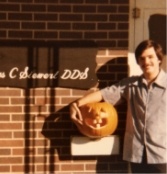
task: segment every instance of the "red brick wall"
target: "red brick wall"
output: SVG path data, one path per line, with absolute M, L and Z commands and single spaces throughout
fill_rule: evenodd
M 71 156 L 70 149 L 70 136 L 81 135 L 69 118 L 69 111 L 68 104 L 90 91 L 76 89 L 56 88 L 19 89 L 15 88 L 6 88 L 0 87 L 0 173 L 57 173 L 97 173 L 110 173 L 127 172 L 127 163 L 122 160 L 122 145 L 120 155 L 102 156 L 91 156 L 77 157 Z M 127 76 L 128 71 L 127 62 L 128 34 L 129 0 L 0 0 L 0 40 L 6 41 L 17 40 L 40 40 L 44 41 L 70 40 L 83 40 L 87 39 L 96 41 L 99 47 L 97 57 L 97 75 L 99 79 L 99 87 L 103 87 L 121 79 Z M 122 142 L 125 124 L 126 109 L 126 105 L 122 105 L 117 108 L 119 115 L 119 125 L 115 133 L 120 136 Z
M 27 40 L 31 39 L 40 40 L 52 40 L 91 39 L 97 41 L 99 46 L 108 46 L 116 48 L 126 48 L 128 44 L 128 0 L 76 0 L 32 0 L 1 0 L 0 3 L 0 39 L 6 39 Z

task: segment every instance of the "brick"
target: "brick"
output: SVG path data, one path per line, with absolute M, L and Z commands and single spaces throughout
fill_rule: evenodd
M 60 166 L 56 164 L 52 164 L 54 165 L 51 164 L 51 165 L 46 164 L 46 165 L 37 164 L 36 166 L 37 172 L 49 171 L 51 173 L 49 174 L 53 173 L 55 170 L 56 172 L 56 174 L 58 174 L 58 171 L 60 171 Z M 55 169 L 54 170 L 53 172 L 50 171 L 51 166 Z M 64 173 L 61 172 L 59 173 L 61 174 L 61 173 L 64 174 L 62 173 L 66 174 L 63 172 Z M 67 172 L 67 174 L 68 174 L 68 173 Z
M 88 91 L 80 90 L 73 90 L 72 92 L 72 96 L 76 96 L 77 97 L 85 95 Z M 75 101 L 75 98 L 74 99 Z
M 96 28 L 96 24 L 92 23 L 84 23 L 86 22 L 82 23 L 78 22 L 80 23 L 73 23 L 72 25 L 72 29 L 75 30 L 95 30 Z
M 20 27 L 20 23 L 18 22 L 13 22 L 9 21 L 11 22 L 1 21 L 1 23 L 0 28 L 3 29 L 19 29 Z
M 61 150 L 62 155 L 67 155 L 71 153 L 71 149 L 67 146 L 68 147 L 62 147 Z
M 29 129 L 32 130 L 32 132 L 29 131 L 29 136 L 35 137 L 37 135 L 35 134 L 37 133 L 33 132 L 34 129 L 34 131 L 41 130 L 41 129 L 43 126 L 43 122 L 35 122 L 34 120 L 34 123 L 29 124 Z
M 64 96 L 61 100 L 62 105 L 63 104 L 67 104 L 72 102 L 73 100 L 73 98 L 65 97 Z
M 39 89 L 37 88 L 32 88 L 34 89 L 30 89 L 29 94 L 29 96 L 37 96 L 35 97 L 39 96 L 42 97 L 40 96 L 45 96 L 47 92 L 46 88 Z
M 21 114 L 16 115 L 18 114 L 12 114 L 11 119 L 13 121 L 24 121 L 25 119 L 25 115 Z M 30 116 L 29 119 L 31 118 Z
M 56 94 L 58 96 L 66 96 L 64 95 L 69 96 L 70 95 L 70 91 L 66 89 L 62 89 L 60 88 L 56 90 L 55 89 L 54 94 Z M 53 91 L 48 91 L 47 95 L 50 95 L 52 92 Z M 50 94 L 50 92 L 51 92 L 51 93 Z
M 0 139 L 11 138 L 12 138 L 12 132 L 8 132 L 7 130 L 7 132 L 3 130 L 3 132 L 0 131 Z
M 48 124 L 49 129 L 53 131 L 54 129 L 55 131 L 55 127 L 59 130 L 63 130 L 63 129 L 67 130 L 72 128 L 71 121 L 69 117 L 70 116 L 66 117 L 70 120 L 67 122 L 61 122 L 59 121 L 57 125 L 56 122 L 51 123 L 53 122 L 49 123 Z M 63 143 L 63 139 L 58 139 L 57 141 L 60 141 L 56 143 L 59 143 L 61 145 L 63 145 L 67 143 L 66 141 L 65 143 L 65 139 Z M 56 142 L 56 140 L 54 141 Z M 56 117 L 55 118 L 56 120 Z
M 3 172 L 5 173 L 6 172 L 10 173 L 10 166 L 8 165 L 2 165 L 4 166 L 0 166 L 0 172 L 4 173 Z
M 26 161 L 24 165 L 22 164 L 15 165 L 17 164 L 15 164 L 11 166 L 11 168 L 12 172 L 17 173 L 21 172 L 22 173 L 27 174 L 34 173 L 35 169 L 35 168 L 34 164 L 30 164 L 27 162 L 26 164 Z
M 40 4 L 36 5 L 38 4 L 22 4 L 22 11 L 27 12 L 45 12 L 46 10 L 46 5 L 42 4 L 38 5 Z
M 48 5 L 47 10 L 49 12 L 62 12 L 60 13 L 67 12 L 65 13 L 70 12 L 71 12 L 71 7 L 68 5 L 55 5 L 51 4 L 53 5 Z
M 116 22 L 120 21 L 118 22 L 122 21 L 123 22 L 128 21 L 129 17 L 129 15 L 127 14 L 116 14 L 118 15 L 114 14 L 112 14 L 109 16 L 109 20 L 113 22 L 114 21 L 118 21 Z
M 17 172 L 21 172 L 25 173 L 25 166 L 23 165 L 12 165 L 11 169 L 13 173 L 14 171 L 14 173 Z M 30 166 L 30 165 L 29 164 L 29 166 Z
M 117 74 L 117 79 L 121 79 L 120 80 L 124 78 L 127 78 L 128 76 L 128 74 L 126 73 L 121 73 Z
M 65 32 L 60 32 L 60 39 L 66 39 L 64 38 L 68 39 L 66 38 L 70 39 L 68 38 L 73 39 L 78 39 L 82 38 L 82 34 L 83 33 L 79 32 L 70 31 L 72 32 L 67 32 L 63 31 Z
M 24 140 L 12 140 L 8 139 L 10 140 L 1 140 L 0 143 L 0 147 L 22 147 L 24 143 Z M 1 161 L 1 158 L 0 160 Z M 0 162 L 0 163 L 1 163 L 2 162 Z
M 91 4 L 89 3 L 94 4 L 108 4 L 108 0 L 102 0 L 104 1 L 100 0 L 93 0 L 89 1 L 91 0 L 86 0 L 85 3 L 87 4 Z
M 36 163 L 34 164 L 36 164 L 44 162 L 44 157 L 40 156 L 26 156 L 27 159 L 30 164 Z M 28 154 L 28 153 L 27 152 L 27 154 Z
M 27 21 L 28 20 L 32 20 L 32 14 L 30 13 L 9 13 L 8 15 L 8 19 L 11 20 L 20 20 L 18 21 L 22 20 L 26 21 L 25 20 Z
M 6 31 L 0 31 L 0 38 L 6 38 L 7 34 Z
M 96 11 L 96 6 L 92 6 L 86 5 L 87 6 L 79 5 L 74 5 L 73 8 L 73 12 L 76 13 L 95 13 Z
M 12 148 L 12 155 L 24 155 L 25 153 L 25 149 L 23 148 Z
M 22 163 L 22 157 L 0 157 L 0 164 L 17 164 Z
M 98 171 L 98 173 L 108 173 L 108 163 L 101 163 L 99 162 L 96 168 L 96 171 Z M 110 172 L 111 174 L 111 171 Z M 115 173 L 115 172 L 114 171 L 114 173 Z
M 80 14 L 60 14 L 60 21 L 82 21 L 83 19 L 82 20 L 82 15 Z
M 105 32 L 85 32 L 84 34 L 84 38 L 91 39 L 102 39 L 107 38 L 107 33 Z
M 2 106 L 4 107 L 0 106 L 0 112 L 3 113 L 8 113 L 21 112 L 22 111 L 22 107 L 18 106 L 13 106 L 7 107 L 9 106 Z
M 109 1 L 113 4 L 128 4 L 129 2 L 129 0 L 111 0 Z
M 97 29 L 100 30 L 116 30 L 116 23 L 98 23 L 97 25 Z
M 0 98 L 0 105 L 5 105 L 9 104 L 9 98 Z
M 116 13 L 117 11 L 117 6 L 109 5 L 99 5 L 97 9 L 97 12 L 100 13 Z
M 99 47 L 106 48 L 116 48 L 117 44 L 117 41 L 113 39 L 108 40 L 104 39 L 106 40 L 102 39 L 104 40 L 97 40 L 96 42 Z
M 118 23 L 118 29 L 120 30 L 124 30 L 128 31 L 129 27 L 129 24 L 127 23 Z
M 83 3 L 84 3 L 84 0 L 76 0 L 78 1 L 74 0 L 69 0 L 71 1 L 67 0 L 60 0 L 60 3 L 66 3 L 75 4 L 80 3 L 78 4 Z
M 98 73 L 98 77 L 100 81 L 104 81 L 105 79 L 105 81 L 109 80 L 113 79 L 111 80 L 116 80 L 116 75 L 113 73 L 108 74 L 110 73 L 100 73 L 102 72 Z
M 128 5 L 126 6 L 119 6 L 118 8 L 118 12 L 123 13 L 129 13 L 129 6 Z
M 109 38 L 112 38 L 110 39 L 114 38 L 117 39 L 115 38 L 120 39 L 126 39 L 128 36 L 128 32 L 124 31 L 116 31 L 114 32 L 115 31 L 109 33 Z
M 37 21 L 57 21 L 58 19 L 58 15 L 56 14 L 41 14 L 37 13 L 39 14 L 34 14 L 34 20 Z
M 21 129 L 22 127 L 22 123 L 0 123 L 0 130 L 6 130 L 17 129 Z
M 45 101 L 42 101 L 46 103 L 44 104 L 54 104 L 52 103 L 60 104 L 60 98 L 58 97 L 54 97 L 54 96 L 49 98 L 45 98 Z M 37 105 L 41 103 L 41 101 L 38 101 L 41 99 L 36 98 L 35 104 Z
M 34 1 L 32 0 L 8 0 L 8 2 L 10 2 L 15 3 L 13 2 L 18 3 L 30 3 Z
M 102 22 L 107 21 L 108 18 L 106 14 L 85 14 L 84 21 L 93 21 L 95 22 L 100 21 L 104 21 Z
M 117 65 L 118 64 L 122 64 L 127 65 L 127 59 L 128 61 L 127 57 L 117 57 L 116 60 Z
M 21 28 L 24 29 L 28 29 L 39 30 L 47 28 L 46 27 L 44 22 L 22 22 L 21 24 Z
M 33 113 L 46 112 L 47 111 L 46 107 L 34 106 L 27 106 L 25 107 L 24 108 L 24 112 L 27 113 Z
M 40 155 L 42 155 L 46 153 L 47 152 L 49 152 L 49 148 L 38 148 L 37 150 L 37 154 Z
M 62 164 L 61 166 L 61 170 L 64 171 L 83 171 L 84 169 L 84 165 L 82 164 Z
M 51 3 L 58 3 L 59 0 L 34 0 L 35 3 L 48 3 L 46 4 Z
M 111 65 L 107 68 L 109 68 L 109 72 L 117 72 L 115 71 L 119 72 L 119 71 L 123 72 L 127 72 L 128 68 L 127 66 L 123 65 L 113 65 L 115 66 Z
M 60 30 L 70 30 L 71 28 L 71 24 L 70 23 L 58 22 L 48 22 L 47 25 L 47 29 L 51 29 L 51 30 L 55 29 Z
M 20 11 L 20 5 L 18 4 L 13 4 L 1 3 L 0 6 L 0 10 L 1 12 L 4 11 L 8 11 L 6 12 L 12 11 L 16 11 L 14 12 L 19 11 Z
M 15 138 L 35 138 L 37 133 L 33 131 L 32 132 L 32 127 L 34 126 L 29 126 L 30 131 L 29 129 L 28 133 L 26 133 L 22 131 L 17 131 L 19 132 L 14 131 L 13 136 Z M 36 129 L 34 128 L 33 128 L 34 130 Z M 32 125 L 32 124 L 31 123 L 31 125 Z
M 115 58 L 116 57 L 122 58 L 121 57 L 125 58 L 123 57 L 127 57 L 128 53 L 128 50 L 124 49 L 120 50 L 121 49 L 117 50 L 109 50 L 108 52 L 109 56 L 110 56 Z
M 11 104 L 16 105 L 26 104 L 25 103 L 25 98 L 20 98 L 22 97 L 18 98 L 11 98 Z
M 7 16 L 5 12 L 1 13 L 3 12 L 0 12 L 0 20 L 6 20 L 6 16 Z
M 3 156 L 10 155 L 11 155 L 11 149 L 7 149 L 3 148 L 5 149 L 0 149 L 0 156 L 5 155 Z
M 35 103 L 33 104 L 38 105 L 44 105 L 48 102 L 46 102 L 46 98 L 44 97 L 42 98 L 41 96 L 39 99 L 39 97 L 35 99 Z
M 36 147 L 34 146 L 41 148 L 39 147 L 43 147 L 46 146 L 44 147 L 48 146 L 49 142 L 47 142 L 42 139 L 43 140 L 40 140 L 36 139 L 38 140 L 35 139 L 31 141 L 29 140 L 28 142 L 29 148 L 34 147 Z
M 10 115 L 4 114 L 0 114 L 0 121 L 9 121 L 10 119 Z
M 22 31 L 24 30 L 20 31 L 16 31 L 12 30 L 14 31 L 9 31 L 9 34 L 8 34 L 10 38 L 22 38 L 23 39 L 24 38 L 29 39 L 27 38 L 32 38 L 32 31 Z
M 21 91 L 16 89 L 17 90 L 13 89 L 5 89 L 1 88 L 0 91 L 0 96 L 11 96 L 9 97 L 16 96 L 21 96 Z
M 119 171 L 126 172 L 128 169 L 128 163 L 126 162 L 121 162 L 123 163 L 119 163 L 109 164 L 110 169 L 113 171 L 116 170 L 114 171 Z
M 56 39 L 58 37 L 58 33 L 55 31 L 37 31 L 35 32 L 34 33 L 34 38 L 41 39 L 50 39 L 48 38 L 52 39 Z
M 100 66 L 97 72 L 98 75 L 101 74 L 105 73 L 106 75 L 107 69 L 107 65 L 102 65 L 104 66 Z
M 56 137 L 60 137 L 58 136 L 62 137 L 63 136 L 62 132 L 63 134 L 62 130 L 56 130 L 52 129 L 54 130 L 49 130 L 49 127 L 48 130 L 46 128 L 44 131 L 47 138 L 51 138 L 52 139 Z M 44 138 L 44 135 L 39 132 L 38 134 L 38 138 Z
M 118 46 L 124 48 L 128 48 L 129 43 L 128 45 L 128 39 L 126 40 L 122 40 L 118 41 Z
M 95 171 L 96 169 L 96 164 L 86 164 L 85 166 L 86 170 L 90 170 L 88 171 L 92 170 Z

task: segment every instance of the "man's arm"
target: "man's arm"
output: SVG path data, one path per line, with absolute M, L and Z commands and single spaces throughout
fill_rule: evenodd
M 70 116 L 73 121 L 78 123 L 81 124 L 82 124 L 82 116 L 80 111 L 79 108 L 80 107 L 86 104 L 90 103 L 99 102 L 103 99 L 102 95 L 100 91 L 95 91 L 95 92 L 88 94 L 79 99 L 75 102 L 71 104 L 70 109 Z
M 76 101 L 78 106 L 79 107 L 89 103 L 100 102 L 102 99 L 102 95 L 100 91 L 97 91 L 93 92 L 84 96 L 78 100 Z

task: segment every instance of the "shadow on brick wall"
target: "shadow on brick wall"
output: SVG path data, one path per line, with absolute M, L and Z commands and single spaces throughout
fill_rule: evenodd
M 72 136 L 80 136 L 80 133 L 74 124 L 70 119 L 69 112 L 69 106 L 63 108 L 57 112 L 54 113 L 54 97 L 50 102 L 50 113 L 53 113 L 46 118 L 43 126 L 42 133 L 50 142 L 50 146 L 47 153 L 49 156 L 49 172 L 53 174 L 56 170 L 56 162 L 65 161 L 65 160 L 69 161 L 72 160 L 77 162 L 81 160 L 87 161 L 98 160 L 95 169 L 97 173 L 127 173 L 128 169 L 128 164 L 122 160 L 122 151 L 123 137 L 125 128 L 126 110 L 126 104 L 122 104 L 116 107 L 119 117 L 119 122 L 118 127 L 114 134 L 120 135 L 121 146 L 120 147 L 120 155 L 102 156 L 71 156 L 70 145 L 70 141 Z M 99 81 L 99 88 L 102 88 L 106 86 L 114 83 L 127 76 L 127 59 L 124 57 L 120 57 L 112 60 L 108 62 L 104 65 L 98 70 L 97 74 Z M 55 90 L 50 90 L 50 96 L 56 96 Z

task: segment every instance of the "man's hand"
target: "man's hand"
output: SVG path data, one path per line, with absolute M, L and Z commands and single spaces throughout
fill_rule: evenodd
M 79 107 L 78 107 L 76 102 L 75 102 L 71 104 L 70 107 L 70 116 L 73 121 L 78 124 L 82 125 L 83 124 L 83 120 L 82 115 L 79 109 Z

